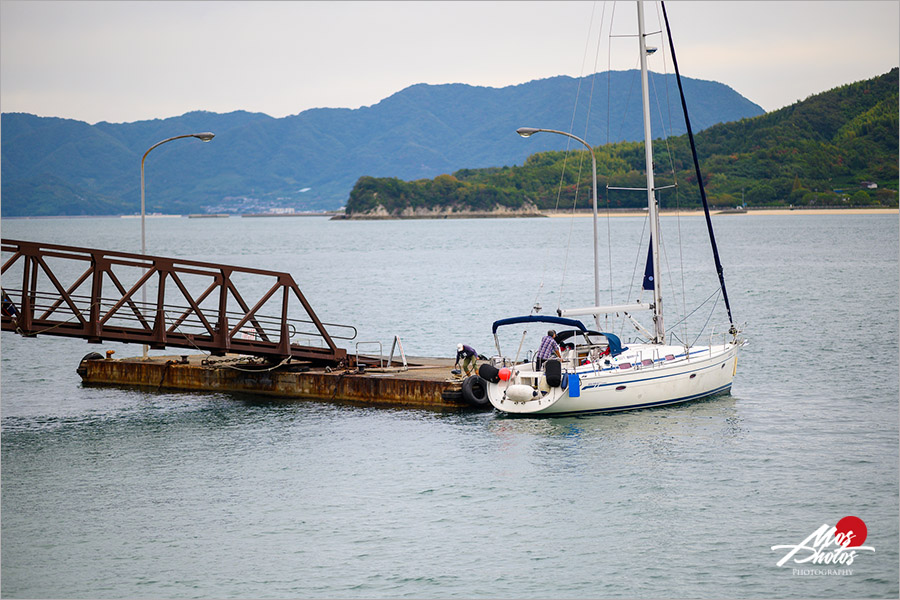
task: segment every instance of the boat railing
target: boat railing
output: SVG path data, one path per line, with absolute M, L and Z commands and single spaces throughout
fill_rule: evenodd
M 514 367 L 516 363 L 514 360 L 508 357 L 500 355 L 495 355 L 490 358 L 490 365 L 496 368 Z
M 666 364 L 665 363 L 675 358 L 671 354 L 662 357 L 658 348 L 655 348 L 647 354 L 643 349 L 638 351 L 636 360 L 619 365 L 619 369 L 628 369 L 641 370 L 659 368 Z
M 712 330 L 709 337 L 709 346 L 711 349 L 715 342 L 718 342 L 719 336 L 721 336 L 721 344 L 723 347 L 727 347 L 729 342 L 729 337 L 735 337 L 730 331 L 718 332 Z

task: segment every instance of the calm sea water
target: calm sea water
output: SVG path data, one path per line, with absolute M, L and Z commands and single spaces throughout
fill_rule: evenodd
M 714 218 L 736 321 L 744 323 L 749 344 L 741 356 L 732 394 L 681 406 L 578 418 L 512 419 L 493 414 L 380 409 L 211 393 L 171 393 L 82 386 L 74 368 L 85 353 L 110 348 L 120 357 L 139 354 L 141 347 L 2 334 L 2 596 L 7 597 L 585 598 L 592 597 L 810 598 L 898 597 L 898 534 L 898 216 L 748 215 Z M 148 253 L 290 271 L 323 321 L 356 325 L 360 339 L 389 343 L 398 334 L 410 356 L 452 356 L 459 340 L 491 353 L 491 321 L 528 312 L 537 297 L 547 311 L 592 302 L 589 219 L 333 222 L 319 218 L 237 219 L 149 219 Z M 137 252 L 140 222 L 132 219 L 3 220 L 3 237 Z M 864 519 L 872 552 L 861 552 L 843 572 L 775 566 L 784 554 L 771 546 L 802 543 L 816 528 L 850 515 Z M 683 292 L 692 308 L 716 288 L 701 218 L 663 218 L 669 271 L 688 276 Z M 611 265 L 616 301 L 628 300 L 626 288 L 642 265 L 641 218 L 611 219 L 612 244 L 600 252 Z M 690 319 L 691 326 L 707 322 L 711 302 Z M 666 306 L 681 305 L 680 282 Z M 711 320 L 722 323 L 721 302 Z

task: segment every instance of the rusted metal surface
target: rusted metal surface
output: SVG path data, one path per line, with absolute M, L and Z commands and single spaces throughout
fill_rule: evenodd
M 433 359 L 404 371 L 391 370 L 358 372 L 350 369 L 301 368 L 300 372 L 292 371 L 290 364 L 270 371 L 265 365 L 252 366 L 242 362 L 205 360 L 201 354 L 188 357 L 185 363 L 181 357 L 158 357 L 145 361 L 138 358 L 122 359 L 102 359 L 98 353 L 95 360 L 83 360 L 77 369 L 85 384 L 137 386 L 159 390 L 169 389 L 247 393 L 286 398 L 297 398 L 356 403 L 371 405 L 442 409 L 472 409 L 461 397 L 459 380 L 450 379 L 451 360 Z
M 46 335 L 83 338 L 94 344 L 109 341 L 144 344 L 156 349 L 171 347 L 203 351 L 219 356 L 234 353 L 277 359 L 291 358 L 305 360 L 317 365 L 350 364 L 346 350 L 337 346 L 334 339 L 353 340 L 357 334 L 354 327 L 321 322 L 290 274 L 203 262 L 58 245 L 3 239 L 3 296 L 2 329 L 27 336 Z M 295 335 L 307 343 L 291 342 Z M 153 299 L 146 302 L 138 298 L 145 295 Z

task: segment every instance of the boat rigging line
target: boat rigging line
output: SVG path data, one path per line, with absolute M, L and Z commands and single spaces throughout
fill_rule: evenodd
M 720 259 L 712 225 L 708 202 L 704 186 L 689 116 L 676 57 L 665 5 L 661 0 L 660 4 L 664 18 L 669 45 L 674 67 L 688 135 L 702 202 L 716 268 L 724 302 L 731 326 L 730 333 L 737 334 L 725 285 L 723 269 Z
M 583 74 L 595 9 L 593 4 L 588 29 L 589 33 L 582 59 L 581 70 L 577 82 L 576 91 L 569 131 L 574 130 L 575 120 L 580 96 Z M 530 314 L 541 311 L 540 297 L 543 290 L 547 267 L 551 259 L 551 254 L 549 246 L 544 254 L 544 258 L 541 277 Z M 557 189 L 557 195 L 554 208 L 555 212 L 559 210 L 565 175 L 567 168 L 571 139 L 566 136 L 566 148 L 563 158 L 563 164 Z M 565 254 L 559 293 L 557 310 L 559 309 L 562 295 L 562 288 L 565 278 L 572 235 L 572 225 L 570 222 L 570 230 Z M 577 172 L 576 183 L 576 192 L 572 207 L 573 214 L 576 207 L 578 184 L 582 170 L 583 160 L 583 155 Z M 591 98 L 593 93 L 593 84 L 591 90 Z

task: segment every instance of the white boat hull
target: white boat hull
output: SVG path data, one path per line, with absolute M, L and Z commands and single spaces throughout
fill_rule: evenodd
M 685 355 L 683 348 L 667 347 L 631 347 L 632 352 L 621 356 L 598 369 L 590 365 L 578 366 L 571 364 L 563 366 L 563 383 L 558 387 L 548 387 L 542 373 L 534 371 L 528 363 L 512 369 L 513 375 L 506 381 L 487 383 L 486 392 L 491 403 L 497 410 L 513 415 L 557 415 L 607 412 L 638 409 L 689 401 L 729 391 L 736 371 L 737 355 L 740 342 L 721 345 L 691 348 L 690 356 Z M 529 399 L 522 391 L 522 387 L 527 385 L 534 387 L 538 393 Z M 637 360 L 652 348 L 655 358 L 648 361 Z M 507 390 L 514 390 L 515 394 L 509 395 Z

